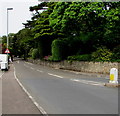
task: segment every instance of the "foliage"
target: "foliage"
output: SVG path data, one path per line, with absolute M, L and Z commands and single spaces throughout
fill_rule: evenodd
M 53 7 L 55 3 L 40 3 L 42 4 L 37 5 L 39 6 L 33 7 L 33 10 L 37 9 L 37 10 L 39 9 L 44 10 L 40 13 L 39 14 L 37 18 L 36 16 L 37 21 L 36 19 L 35 24 L 32 29 L 32 33 L 34 37 L 34 41 L 38 44 L 37 45 L 36 47 L 38 48 L 40 56 L 40 58 L 42 58 L 46 55 L 51 54 L 51 45 L 52 41 L 56 38 L 56 35 L 52 28 L 49 25 L 49 18 L 48 18 L 50 13 L 52 12 Z M 47 9 L 44 9 L 44 7 L 47 7 Z
M 49 54 L 48 56 L 44 56 L 44 60 L 48 61 L 48 59 L 49 61 L 51 56 Z
M 113 54 L 112 58 L 115 60 L 120 60 L 120 45 L 116 46 L 113 50 Z
M 90 55 L 86 55 L 92 53 L 92 60 L 97 61 L 105 61 L 116 60 L 118 61 L 120 59 L 119 46 L 118 46 L 120 42 L 120 25 L 119 27 L 120 21 L 120 2 L 41 2 L 40 4 L 33 6 L 31 6 L 29 10 L 33 13 L 31 20 L 27 20 L 27 23 L 24 23 L 25 28 L 21 30 L 16 34 L 9 34 L 10 43 L 10 47 L 9 48 L 15 55 L 24 56 L 24 59 L 25 58 L 32 55 L 32 49 L 36 48 L 39 55 L 39 56 L 36 57 L 57 61 L 63 60 L 67 58 L 73 60 L 78 60 L 83 61 L 90 60 Z M 3 45 L 4 50 L 6 46 L 6 37 L 2 37 Z M 43 57 L 46 56 L 51 55 L 53 56 L 49 57 Z M 102 46 L 107 46 L 105 47 L 100 47 Z
M 101 47 L 99 48 L 94 52 L 92 53 L 92 57 L 91 55 L 93 61 L 110 61 L 112 57 L 112 55 L 113 55 L 111 51 L 105 47 Z
M 18 54 L 20 56 L 24 56 L 24 58 L 25 60 L 28 55 L 30 48 L 33 47 L 34 41 L 33 42 L 33 37 L 31 33 L 31 30 L 27 28 L 25 28 L 21 30 L 16 34 L 15 35 L 13 39 L 14 40 L 13 43 L 12 49 L 16 50 L 14 54 Z
M 32 52 L 32 58 L 35 59 L 39 58 L 39 54 L 38 49 L 33 49 Z
M 120 34 L 119 32 L 120 28 L 119 23 L 120 25 L 120 12 L 119 14 L 120 9 L 119 4 L 120 6 L 120 2 L 72 2 L 66 3 L 62 2 L 58 2 L 54 8 L 53 12 L 51 13 L 49 17 L 50 19 L 50 25 L 54 30 L 58 30 L 68 37 L 74 38 L 77 37 L 81 40 L 82 38 L 83 43 L 85 43 L 85 45 L 91 44 L 91 49 L 93 49 L 101 46 L 102 45 L 109 47 L 109 48 L 114 47 L 119 43 L 120 39 Z M 86 38 L 87 37 L 81 38 L 79 36 L 83 36 L 83 34 L 89 37 L 90 32 L 92 34 L 90 38 Z M 111 41 L 113 43 L 111 47 L 110 45 Z
M 52 60 L 55 61 L 59 61 L 64 59 L 67 53 L 67 42 L 65 40 L 59 39 L 57 39 L 53 41 L 52 44 Z
M 31 48 L 28 54 L 29 57 L 32 57 L 32 53 L 34 48 Z
M 91 59 L 91 55 L 89 54 L 82 54 L 84 55 L 80 55 L 68 56 L 67 60 L 74 61 L 74 60 L 81 61 L 90 61 Z

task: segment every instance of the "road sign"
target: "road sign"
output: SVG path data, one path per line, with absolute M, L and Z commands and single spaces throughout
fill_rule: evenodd
M 5 53 L 10 53 L 9 49 L 7 49 L 6 48 Z

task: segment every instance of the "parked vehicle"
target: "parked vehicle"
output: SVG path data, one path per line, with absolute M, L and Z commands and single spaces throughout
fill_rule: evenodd
M 0 54 L 0 69 L 3 70 L 8 70 L 8 55 L 6 54 Z

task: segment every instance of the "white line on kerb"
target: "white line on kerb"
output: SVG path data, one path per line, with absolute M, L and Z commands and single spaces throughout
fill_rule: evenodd
M 48 74 L 49 75 L 57 77 L 62 78 L 64 77 L 57 75 L 49 73 Z
M 21 87 L 31 100 L 39 110 L 43 115 L 48 116 L 47 112 L 40 106 L 30 94 L 24 87 L 17 77 L 16 74 L 16 70 L 14 66 L 14 76 L 16 80 Z

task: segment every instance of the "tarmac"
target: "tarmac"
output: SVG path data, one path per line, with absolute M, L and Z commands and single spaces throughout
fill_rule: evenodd
M 2 96 L 0 96 L 0 109 L 0 113 L 4 116 L 6 114 L 12 114 L 11 116 L 13 116 L 13 114 L 22 114 L 20 115 L 23 116 L 23 114 L 28 114 L 30 116 L 34 116 L 35 113 L 35 116 L 36 116 L 36 114 L 40 116 L 41 115 L 42 115 L 40 111 L 35 105 L 33 102 L 24 91 L 18 83 L 15 77 L 14 72 L 14 68 L 13 64 L 10 64 L 10 69 L 8 71 L 4 72 L 4 74 L 0 79 L 0 93 L 1 91 L 0 95 L 1 95 L 2 92 Z M 87 75 L 98 76 L 96 77 L 101 77 L 104 75 L 90 74 L 88 72 Z M 111 85 L 107 84 L 105 86 L 111 87 Z M 86 73 L 79 73 L 85 75 L 86 75 Z M 116 86 L 117 85 L 113 86 L 116 87 Z
M 2 115 L 9 114 L 30 114 L 30 116 L 35 116 L 32 114 L 39 114 L 40 116 L 41 112 L 39 110 L 34 104 L 28 96 L 23 90 L 16 80 L 14 74 L 14 67 L 11 63 L 10 66 L 10 67 L 9 71 L 6 71 L 4 75 L 2 77 Z

